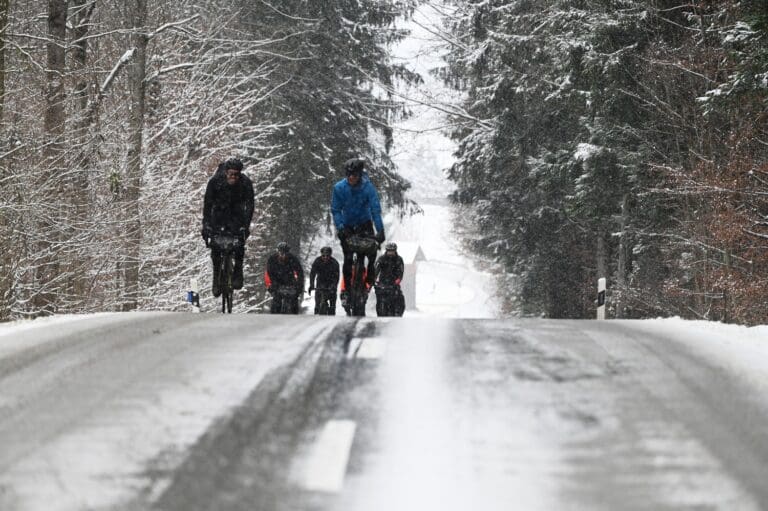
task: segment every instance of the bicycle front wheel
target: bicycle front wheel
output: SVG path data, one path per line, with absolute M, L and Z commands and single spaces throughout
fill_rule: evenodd
M 233 290 L 232 281 L 234 270 L 234 259 L 231 254 L 227 254 L 224 259 L 222 266 L 223 273 L 221 283 L 222 281 L 222 304 L 221 313 L 232 313 Z

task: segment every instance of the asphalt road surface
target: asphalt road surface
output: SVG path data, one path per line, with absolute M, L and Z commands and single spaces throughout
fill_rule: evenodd
M 605 321 L 369 319 L 149 313 L 111 315 L 30 330 L 0 338 L 0 510 L 421 510 L 768 510 L 768 399 L 735 372 L 701 357 L 691 345 L 644 327 L 642 322 Z

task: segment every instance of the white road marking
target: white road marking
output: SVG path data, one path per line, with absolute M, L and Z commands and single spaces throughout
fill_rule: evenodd
M 377 359 L 382 357 L 386 350 L 386 343 L 384 339 L 380 338 L 367 338 L 364 339 L 360 348 L 357 352 L 357 358 L 368 359 Z
M 356 422 L 348 420 L 333 420 L 328 422 L 313 446 L 306 461 L 301 479 L 301 485 L 309 490 L 335 493 L 342 491 L 347 465 L 356 428 Z
M 347 359 L 352 359 L 356 358 L 358 352 L 363 342 L 363 338 L 355 337 L 350 340 L 349 346 L 347 352 Z

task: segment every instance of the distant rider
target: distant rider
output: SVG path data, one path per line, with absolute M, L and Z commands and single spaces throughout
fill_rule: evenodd
M 397 308 L 399 315 L 403 313 L 405 306 L 404 296 L 400 287 L 404 272 L 404 262 L 401 256 L 398 255 L 396 243 L 391 242 L 386 244 L 384 255 L 376 261 L 376 283 L 395 287 L 397 291 Z
M 285 242 L 280 242 L 277 247 L 277 251 L 268 258 L 264 279 L 267 289 L 273 296 L 271 307 L 271 313 L 279 313 L 280 301 L 275 299 L 274 296 L 279 286 L 289 286 L 295 288 L 295 306 L 291 308 L 293 313 L 298 313 L 298 305 L 299 297 L 304 293 L 304 272 L 300 262 L 290 251 L 289 245 Z
M 360 235 L 376 239 L 378 243 L 383 243 L 385 238 L 379 198 L 376 189 L 365 171 L 365 161 L 361 159 L 350 159 L 343 164 L 346 177 L 335 184 L 332 195 L 331 210 L 338 237 L 341 243 L 344 259 L 343 266 L 344 290 L 349 289 L 349 280 L 351 272 L 353 254 L 349 248 L 347 241 L 351 235 Z M 368 270 L 367 274 L 368 284 L 373 284 L 376 251 L 366 255 L 368 259 Z M 376 230 L 374 234 L 374 224 Z
M 212 292 L 215 298 L 221 295 L 221 284 L 219 280 L 219 270 L 222 259 L 222 254 L 215 245 L 209 243 L 218 234 L 227 234 L 240 237 L 241 243 L 235 252 L 235 263 L 232 283 L 233 289 L 241 289 L 243 285 L 243 261 L 246 241 L 250 233 L 250 228 L 254 207 L 254 192 L 251 180 L 243 173 L 243 162 L 233 158 L 220 163 L 215 174 L 208 181 L 204 198 L 202 238 L 211 246 L 211 256 L 213 264 L 213 277 Z
M 332 251 L 331 247 L 326 246 L 321 248 L 320 256 L 315 259 L 311 267 L 309 279 L 309 295 L 317 286 L 317 291 L 315 295 L 315 314 L 319 314 L 321 304 L 328 299 L 329 307 L 329 314 L 334 316 L 336 307 L 337 290 L 340 276 L 340 269 L 338 261 L 332 257 Z M 317 284 L 315 287 L 315 280 L 317 277 Z

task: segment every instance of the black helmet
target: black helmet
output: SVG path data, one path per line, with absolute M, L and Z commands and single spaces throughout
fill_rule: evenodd
M 331 247 L 327 246 L 323 246 L 320 251 L 321 255 L 325 256 L 329 256 L 332 254 L 332 250 Z
M 365 167 L 365 160 L 357 158 L 353 158 L 348 160 L 344 163 L 344 170 L 346 175 L 349 176 L 354 174 L 361 175 Z
M 385 245 L 385 251 L 397 251 L 397 244 L 393 242 L 390 242 Z
M 233 169 L 241 172 L 243 168 L 243 164 L 241 160 L 236 158 L 230 158 L 224 162 L 223 166 L 223 170 Z
M 285 242 L 280 242 L 277 246 L 277 251 L 281 254 L 286 254 L 290 252 L 290 248 L 288 244 Z

